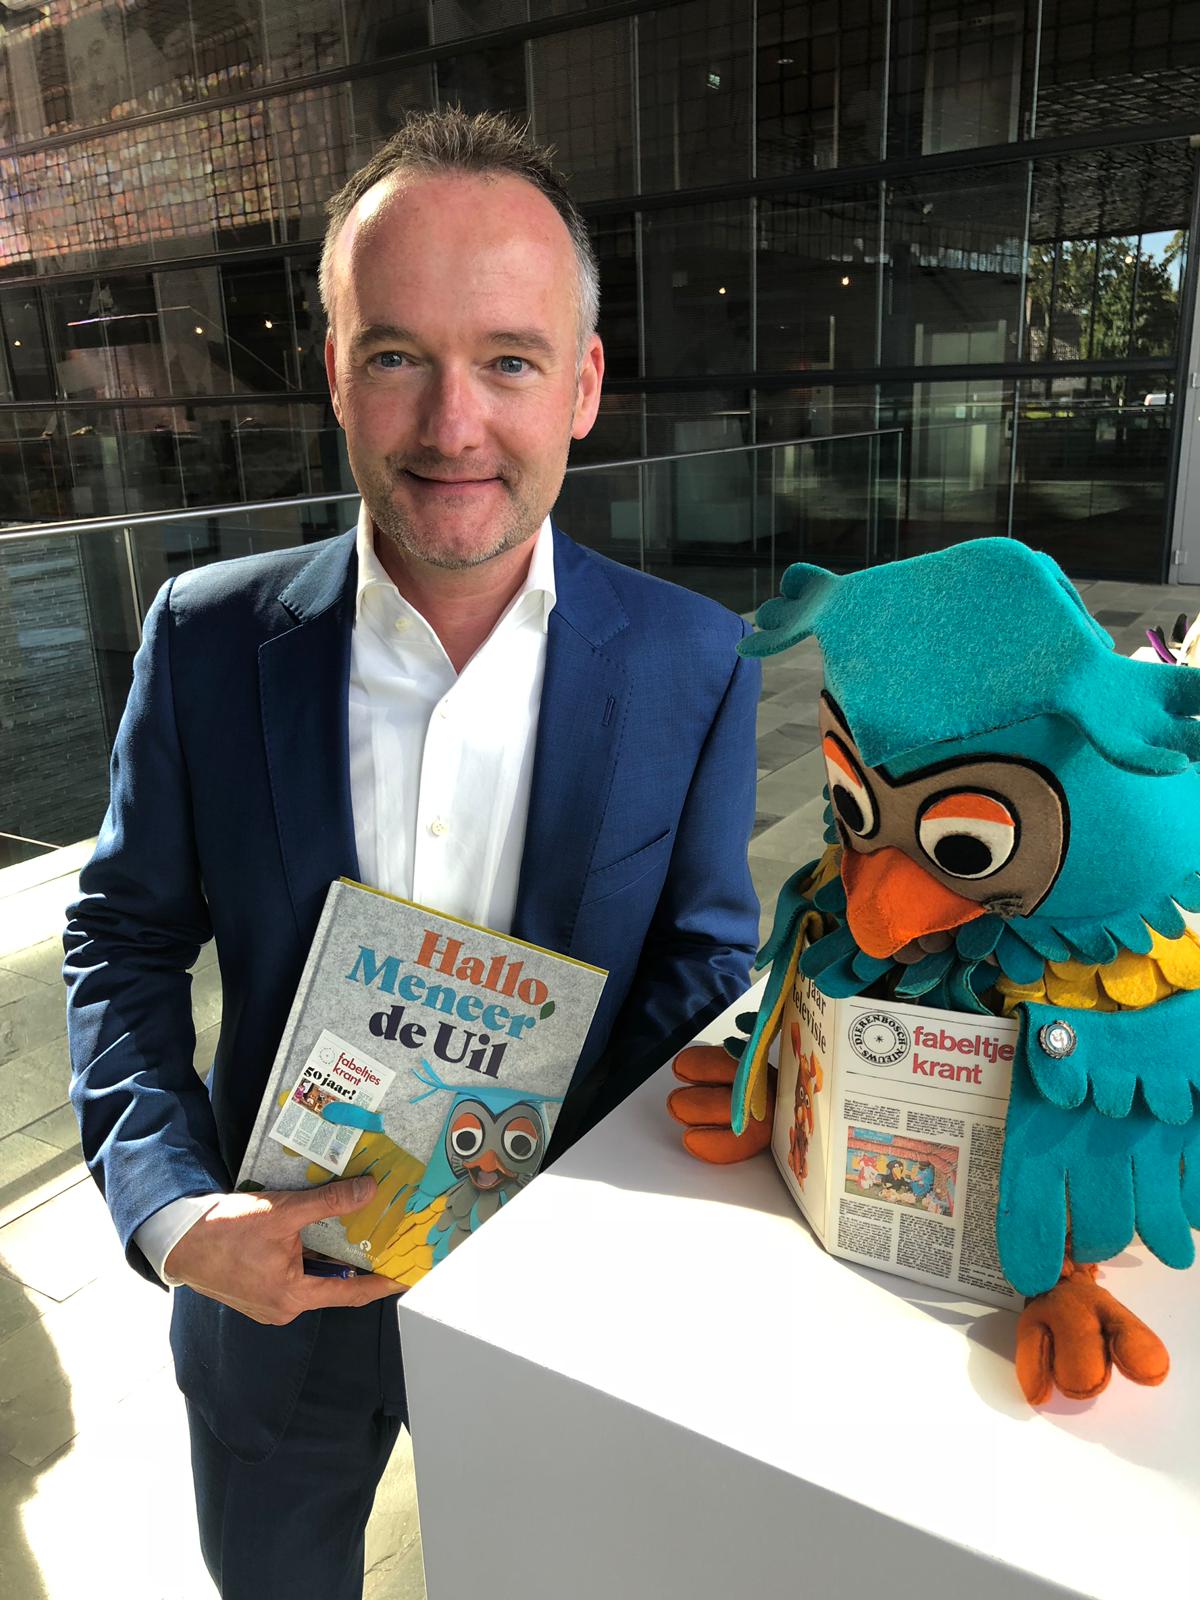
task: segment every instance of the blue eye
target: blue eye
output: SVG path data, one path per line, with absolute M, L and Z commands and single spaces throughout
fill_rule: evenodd
M 497 366 L 504 375 L 518 376 L 527 369 L 528 365 L 524 358 L 512 356 L 501 356 L 497 362 Z
M 387 351 L 376 354 L 372 359 L 373 363 L 384 370 L 400 370 L 401 366 L 407 363 L 409 358 L 401 352 L 391 351 Z

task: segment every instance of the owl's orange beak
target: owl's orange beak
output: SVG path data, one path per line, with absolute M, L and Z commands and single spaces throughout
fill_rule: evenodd
M 842 853 L 841 873 L 847 897 L 847 922 L 859 948 L 874 958 L 887 958 L 913 940 L 937 932 L 953 930 L 985 914 L 985 907 L 958 895 L 935 880 L 907 855 L 892 846 L 867 854 L 847 848 Z

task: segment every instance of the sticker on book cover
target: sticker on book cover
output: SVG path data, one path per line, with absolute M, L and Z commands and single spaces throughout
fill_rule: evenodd
M 328 1030 L 323 1030 L 284 1102 L 282 1111 L 269 1133 L 272 1139 L 341 1177 L 368 1121 L 367 1117 L 346 1118 L 340 1107 L 355 1106 L 359 1113 L 377 1113 L 396 1073 Z

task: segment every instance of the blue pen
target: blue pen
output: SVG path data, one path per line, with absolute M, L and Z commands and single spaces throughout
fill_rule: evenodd
M 331 1261 L 318 1260 L 306 1257 L 304 1261 L 304 1271 L 306 1275 L 345 1279 L 353 1278 L 359 1275 L 358 1269 L 352 1266 L 347 1266 Z

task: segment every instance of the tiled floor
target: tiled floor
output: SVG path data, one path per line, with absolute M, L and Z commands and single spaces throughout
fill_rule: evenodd
M 166 1331 L 168 1299 L 126 1269 L 103 1205 L 79 1161 L 73 1116 L 69 1110 L 58 931 L 86 845 L 0 870 L 0 1596 L 18 1600 L 212 1600 L 194 1536 L 182 1405 L 170 1373 Z M 814 723 L 821 668 L 815 646 L 808 645 L 766 662 L 759 718 L 758 815 L 750 862 L 767 929 L 775 894 L 786 876 L 821 850 L 822 776 Z M 417 1600 L 424 1595 L 410 1453 L 405 1440 L 390 1468 L 368 1533 L 368 1600 Z M 1200 592 L 1100 583 L 1080 587 L 1124 652 L 1142 644 L 1147 623 L 1169 626 L 1180 608 L 1200 605 Z M 210 1057 L 220 1008 L 219 976 L 210 946 L 198 964 L 194 984 L 198 1062 Z

